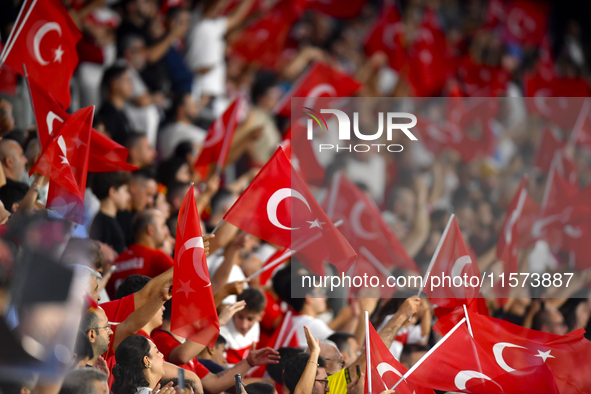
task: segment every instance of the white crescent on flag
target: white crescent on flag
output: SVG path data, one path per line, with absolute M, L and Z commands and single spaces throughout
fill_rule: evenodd
M 275 226 L 282 229 L 287 230 L 292 230 L 299 229 L 299 227 L 288 227 L 280 223 L 277 217 L 277 208 L 280 202 L 286 198 L 293 197 L 298 199 L 305 203 L 309 210 L 312 211 L 307 201 L 302 194 L 297 191 L 290 188 L 283 188 L 276 191 L 269 199 L 267 205 L 267 213 L 269 221 Z
M 40 49 L 40 45 L 41 41 L 46 34 L 51 31 L 55 31 L 59 33 L 60 38 L 62 34 L 61 27 L 58 23 L 54 22 L 47 22 L 39 28 L 34 37 L 33 44 L 33 48 L 35 56 L 37 60 L 40 64 L 44 66 L 50 63 L 41 57 Z M 63 54 L 63 52 L 60 45 L 55 51 L 54 49 L 56 57 L 54 58 L 54 62 L 57 61 L 61 62 L 61 57 Z

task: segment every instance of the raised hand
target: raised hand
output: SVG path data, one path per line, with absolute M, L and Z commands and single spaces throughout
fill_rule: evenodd
M 270 347 L 266 347 L 261 349 L 256 349 L 256 344 L 254 341 L 248 356 L 247 359 L 250 365 L 254 366 L 270 364 L 277 364 L 280 357 L 278 352 Z
M 310 354 L 315 354 L 319 355 L 320 353 L 319 341 L 313 337 L 308 327 L 304 325 L 304 329 L 308 347 L 310 350 Z
M 221 327 L 227 324 L 229 320 L 233 317 L 233 315 L 244 308 L 246 304 L 247 303 L 243 300 L 244 301 L 239 301 L 230 306 L 227 307 L 223 309 L 218 318 Z

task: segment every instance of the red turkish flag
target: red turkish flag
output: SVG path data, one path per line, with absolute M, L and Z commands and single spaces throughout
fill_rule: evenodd
M 380 393 L 393 387 L 408 370 L 399 362 L 395 358 L 386 346 L 372 324 L 369 321 L 366 336 L 366 380 L 364 394 L 375 393 Z M 433 390 L 421 386 L 407 381 L 402 381 L 396 388 L 396 393 L 407 394 L 434 394 Z M 371 378 L 371 388 L 369 383 Z
M 270 69 L 275 69 L 286 41 L 293 25 L 300 17 L 305 10 L 298 0 L 287 0 L 279 2 L 272 8 L 264 13 L 261 18 L 246 27 L 239 37 L 232 45 L 232 54 L 244 59 L 249 62 L 255 63 Z
M 408 50 L 408 79 L 414 92 L 414 95 L 418 97 L 431 97 L 439 95 L 447 81 L 454 74 L 454 60 L 449 49 L 445 35 L 438 22 L 435 13 L 431 8 L 427 8 L 420 26 L 417 31 L 415 38 Z
M 549 172 L 554 155 L 557 150 L 563 148 L 565 144 L 565 141 L 556 137 L 553 131 L 549 127 L 545 127 L 542 133 L 542 138 L 540 142 L 534 163 L 534 167 L 538 168 L 545 173 Z
M 291 103 L 290 99 L 293 97 L 304 97 L 308 98 L 304 103 L 304 107 L 312 108 L 317 97 L 348 97 L 355 93 L 362 85 L 353 78 L 323 63 L 316 62 L 294 83 L 291 90 L 284 95 L 275 108 L 275 112 L 279 115 L 286 117 L 291 116 Z
M 70 106 L 70 80 L 78 63 L 78 58 L 76 46 L 82 35 L 71 19 L 67 10 L 59 0 L 32 0 L 25 13 L 20 24 L 13 29 L 4 62 L 20 75 L 24 75 L 22 64 L 25 64 L 30 79 L 46 87 L 65 109 Z
M 214 347 L 219 334 L 220 328 L 207 265 L 200 223 L 194 193 L 194 188 L 190 187 L 179 210 L 175 247 L 175 257 L 173 279 L 173 299 L 171 314 L 171 332 L 182 337 L 209 347 Z
M 70 116 L 51 95 L 35 82 L 30 79 L 29 84 L 32 102 L 34 108 L 38 135 L 41 147 L 44 147 L 52 134 L 58 131 L 62 123 L 68 120 Z M 128 149 L 118 144 L 92 128 L 90 147 L 88 169 L 89 172 L 107 172 L 123 170 L 128 171 L 133 171 L 139 168 L 127 163 Z
M 579 227 L 591 218 L 591 209 L 586 198 L 586 194 L 579 190 L 578 186 L 572 184 L 561 176 L 554 167 L 550 172 L 547 182 L 546 191 L 542 205 L 541 212 L 531 229 L 532 236 L 537 239 L 541 238 L 545 240 L 553 247 L 563 247 L 564 237 L 570 235 L 580 239 Z M 555 159 L 557 162 L 560 156 L 556 156 Z
M 525 394 L 534 392 L 559 394 L 550 369 L 545 365 L 523 368 L 517 376 L 509 374 L 490 356 L 488 351 L 476 340 L 480 334 L 479 330 L 472 326 L 474 338 L 470 335 L 465 317 L 445 335 L 427 355 L 411 368 L 411 373 L 407 377 L 407 381 L 442 391 L 487 394 Z
M 405 63 L 406 57 L 406 53 L 404 39 L 405 27 L 397 7 L 393 2 L 385 1 L 379 18 L 374 27 L 369 33 L 365 42 L 365 53 L 370 56 L 379 51 L 384 52 L 388 57 L 390 67 L 395 70 L 400 71 Z
M 510 41 L 517 42 L 522 45 L 537 47 L 541 44 L 547 33 L 550 8 L 549 3 L 543 1 L 517 0 L 507 4 L 506 9 L 505 30 L 506 39 Z
M 342 219 L 343 223 L 340 227 L 341 231 L 358 254 L 361 255 L 360 250 L 363 246 L 372 253 L 387 269 L 396 268 L 420 272 L 414 261 L 409 255 L 390 227 L 384 220 L 379 209 L 371 198 L 361 190 L 342 173 L 336 173 L 322 205 L 330 221 L 336 222 Z
M 323 266 L 319 262 L 323 260 L 333 264 L 340 272 L 346 272 L 354 262 L 357 255 L 351 246 L 326 215 L 300 176 L 293 168 L 281 147 L 279 147 L 273 156 L 261 170 L 248 187 L 225 215 L 224 220 L 268 242 L 295 250 L 299 259 L 309 268 L 316 273 L 323 274 Z
M 194 166 L 197 172 L 201 175 L 201 179 L 206 180 L 211 164 L 216 164 L 220 169 L 224 166 L 238 122 L 240 112 L 242 111 L 243 99 L 240 97 L 233 101 L 223 114 L 222 116 L 215 120 L 209 129 L 200 154 Z
M 469 303 L 479 295 L 479 283 L 469 281 L 472 276 L 481 279 L 480 272 L 474 258 L 465 244 L 459 227 L 454 215 L 451 216 L 427 271 L 429 275 L 422 290 L 429 298 L 431 302 L 443 308 L 453 308 Z M 449 281 L 444 278 L 451 278 Z M 466 280 L 463 279 L 466 274 Z
M 475 339 L 492 359 L 516 381 L 520 382 L 520 372 L 525 369 L 546 366 L 550 369 L 560 393 L 591 393 L 591 378 L 582 366 L 591 364 L 591 344 L 584 336 L 585 331 L 580 329 L 563 336 L 532 330 L 501 320 L 468 312 L 469 317 Z M 551 392 L 550 388 L 537 390 L 523 383 L 521 387 L 527 387 L 533 392 Z
M 546 76 L 540 71 L 524 75 L 524 89 L 526 108 L 531 112 L 539 115 L 566 130 L 572 130 L 582 107 L 583 101 L 582 97 L 589 97 L 589 88 L 586 82 L 583 78 L 571 78 L 552 76 Z
M 47 208 L 52 208 L 60 215 L 79 223 L 83 223 L 83 204 L 88 168 L 91 129 L 94 112 L 94 107 L 87 107 L 75 112 L 46 143 L 42 150 L 41 156 L 32 168 L 29 174 L 38 173 L 51 179 L 47 203 Z
M 509 73 L 500 66 L 493 66 L 485 64 L 478 64 L 469 56 L 465 56 L 458 68 L 458 75 L 463 85 L 463 88 L 466 94 L 471 97 L 496 97 L 504 95 L 506 91 L 506 87 L 510 77 Z
M 502 259 L 504 266 L 504 273 L 510 273 L 517 272 L 517 262 L 518 238 L 519 234 L 517 224 L 521 217 L 526 201 L 529 197 L 526 187 L 527 178 L 523 177 L 519 187 L 511 203 L 507 209 L 506 215 L 498 238 L 496 254 L 499 259 Z
M 308 140 L 306 134 L 306 130 L 300 121 L 294 121 L 292 127 L 287 131 L 290 139 L 290 144 L 289 153 L 286 149 L 286 154 L 294 167 L 307 184 L 321 187 L 325 185 L 326 170 L 318 161 L 312 145 L 312 141 Z M 299 160 L 300 157 L 305 160 Z
M 312 2 L 309 6 L 313 9 L 333 17 L 341 19 L 350 19 L 359 16 L 364 6 L 367 2 L 367 0 L 349 0 L 344 2 L 339 0 L 308 0 Z

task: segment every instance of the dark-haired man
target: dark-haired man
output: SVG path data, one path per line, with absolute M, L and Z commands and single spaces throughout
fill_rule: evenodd
M 98 173 L 94 175 L 91 186 L 93 192 L 100 202 L 100 209 L 93 221 L 90 227 L 89 234 L 90 238 L 104 243 L 112 247 L 119 254 L 123 252 L 126 246 L 124 233 L 116 218 L 117 211 L 125 209 L 129 204 L 131 198 L 129 192 L 129 175 L 125 172 L 120 171 L 118 172 Z
M 161 274 L 166 271 L 174 265 L 172 257 L 159 250 L 169 236 L 169 230 L 166 224 L 166 219 L 162 213 L 156 210 L 145 210 L 137 215 L 134 221 L 133 232 L 136 238 L 136 242 L 118 256 L 114 263 L 116 269 L 107 285 L 106 289 L 110 297 L 113 297 L 118 286 L 125 278 L 133 274 L 143 275 L 153 278 Z
M 127 66 L 115 65 L 105 71 L 102 81 L 102 91 L 105 96 L 102 104 L 97 114 L 103 119 L 106 130 L 112 139 L 121 144 L 125 141 L 126 136 L 132 131 L 132 127 L 128 118 L 124 112 L 124 105 L 133 97 L 133 85 L 130 73 Z
M 125 141 L 124 146 L 129 150 L 128 163 L 140 168 L 148 167 L 153 165 L 156 155 L 156 151 L 151 145 L 148 137 L 144 134 L 136 132 L 129 133 Z

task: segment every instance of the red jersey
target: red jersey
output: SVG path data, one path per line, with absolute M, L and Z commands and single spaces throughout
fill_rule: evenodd
M 169 361 L 169 357 L 172 350 L 181 345 L 181 343 L 169 332 L 162 330 L 155 330 L 152 335 L 152 339 L 159 351 L 163 353 L 165 361 Z M 187 370 L 195 372 L 200 379 L 202 379 L 211 372 L 195 358 L 193 358 L 187 363 L 179 366 Z
M 174 261 L 172 257 L 161 251 L 156 249 L 152 249 L 136 244 L 135 243 L 118 256 L 114 263 L 116 269 L 106 287 L 107 292 L 111 298 L 114 298 L 115 291 L 124 279 L 131 275 L 136 274 L 147 276 L 153 278 L 161 274 L 166 271 L 174 265 Z
M 281 321 L 282 317 L 285 315 L 285 311 L 281 307 L 280 302 L 276 301 L 273 297 L 269 292 L 264 292 L 267 302 L 262 320 L 260 322 L 260 340 L 261 346 L 269 346 L 268 343 L 275 331 Z
M 119 300 L 115 300 L 108 302 L 106 302 L 99 305 L 104 311 L 107 316 L 109 324 L 113 324 L 114 323 L 118 324 L 124 321 L 129 315 L 135 311 L 135 306 L 134 293 Z

